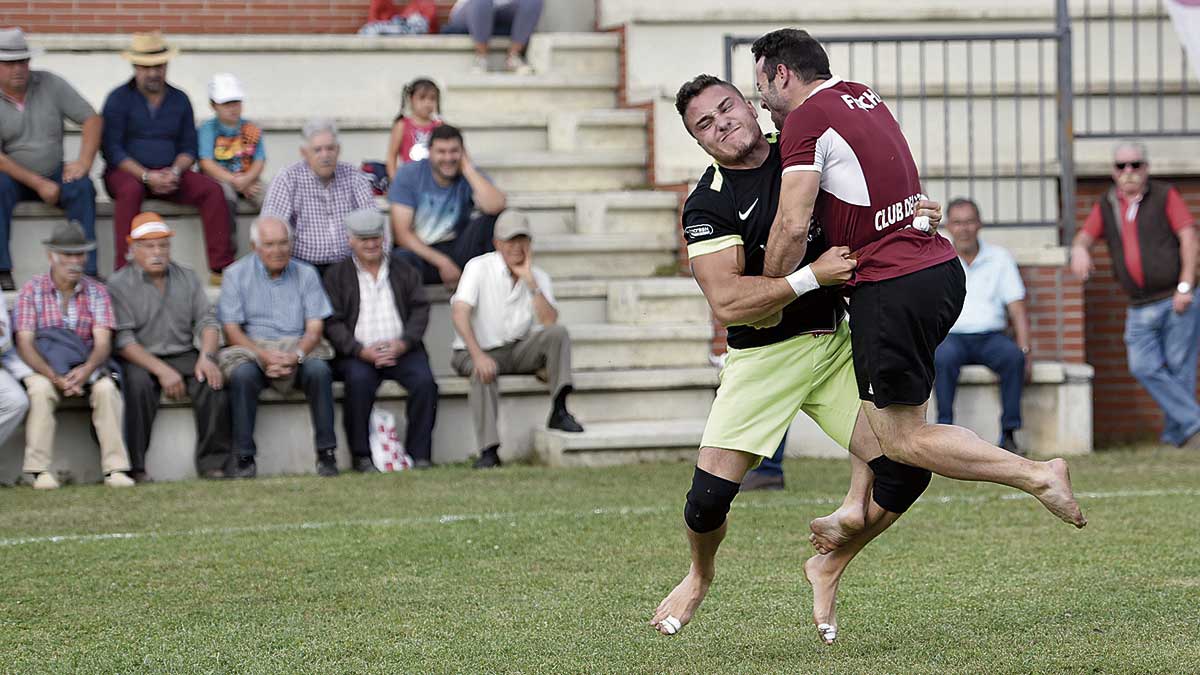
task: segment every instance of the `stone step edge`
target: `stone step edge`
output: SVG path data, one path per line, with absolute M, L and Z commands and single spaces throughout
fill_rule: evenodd
M 473 53 L 474 44 L 468 35 L 451 35 L 382 36 L 289 34 L 285 35 L 201 34 L 172 33 L 169 37 L 171 44 L 185 52 L 373 52 L 409 52 L 448 51 Z M 83 53 L 102 51 L 116 53 L 128 48 L 128 35 L 44 33 L 29 35 L 29 44 L 50 52 Z M 570 51 L 618 48 L 620 43 L 617 34 L 584 32 L 540 33 L 532 38 L 530 48 L 535 48 L 540 43 L 547 43 L 552 49 Z M 490 51 L 503 54 L 511 42 L 507 37 L 496 36 L 489 41 Z
M 640 448 L 695 447 L 699 444 L 706 422 L 706 418 L 680 418 L 676 419 L 652 421 L 640 420 L 596 422 L 588 425 L 583 433 L 569 433 L 551 429 L 535 429 L 535 446 L 549 444 L 560 445 L 564 454 L 613 450 L 636 450 Z

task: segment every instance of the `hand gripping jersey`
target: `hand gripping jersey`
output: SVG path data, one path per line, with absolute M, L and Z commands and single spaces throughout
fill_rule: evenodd
M 940 264 L 955 257 L 954 247 L 947 239 L 911 228 L 917 203 L 923 196 L 919 177 L 910 149 L 895 119 L 880 97 L 865 85 L 833 78 L 818 87 L 785 121 L 781 142 L 783 172 L 814 171 L 821 173 L 820 188 L 813 215 L 823 226 L 828 244 L 847 246 L 856 254 L 858 265 L 850 285 L 892 279 Z
M 735 246 L 744 246 L 744 276 L 762 276 L 765 249 L 776 212 L 780 192 L 781 164 L 780 147 L 775 135 L 769 135 L 770 154 L 759 168 L 736 170 L 710 165 L 686 201 L 682 221 L 690 259 Z M 768 345 L 807 333 L 833 333 L 844 315 L 845 305 L 836 287 L 822 288 L 799 297 L 784 309 L 779 324 L 765 328 L 737 325 L 727 327 L 727 340 L 730 347 L 740 349 Z M 807 253 L 802 265 L 807 265 L 828 249 L 818 223 L 813 223 L 810 229 Z

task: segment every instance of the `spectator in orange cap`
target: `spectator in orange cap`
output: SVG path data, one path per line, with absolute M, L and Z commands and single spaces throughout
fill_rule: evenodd
M 171 399 L 192 399 L 196 428 L 195 464 L 198 475 L 205 478 L 223 478 L 231 446 L 229 409 L 222 376 L 215 360 L 221 333 L 200 277 L 194 271 L 170 260 L 172 231 L 159 214 L 147 211 L 134 217 L 128 239 L 130 263 L 111 276 L 109 283 L 116 319 L 115 349 L 124 364 L 126 401 L 124 425 L 133 479 L 147 480 L 146 456 L 150 446 L 151 431 L 162 393 Z M 197 335 L 201 349 L 194 347 Z

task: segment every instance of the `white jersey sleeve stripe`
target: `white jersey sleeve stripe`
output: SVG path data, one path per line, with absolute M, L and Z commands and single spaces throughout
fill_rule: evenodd
M 822 169 L 815 165 L 795 165 L 783 169 L 782 174 L 785 174 L 796 171 L 809 171 L 821 173 Z

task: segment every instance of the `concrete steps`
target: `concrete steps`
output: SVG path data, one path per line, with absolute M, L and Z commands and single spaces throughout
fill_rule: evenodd
M 644 462 L 671 461 L 694 461 L 705 424 L 705 418 L 680 418 L 671 420 L 631 421 L 593 424 L 586 427 L 584 433 L 572 434 L 550 429 L 537 429 L 534 434 L 534 449 L 536 460 L 540 463 L 557 467 L 595 467 Z
M 585 427 L 655 421 L 661 418 L 685 419 L 704 414 L 711 404 L 718 374 L 714 367 L 612 370 L 578 373 L 569 406 Z M 263 393 L 256 434 L 259 445 L 258 466 L 260 476 L 315 472 L 311 428 L 306 404 L 298 391 L 284 398 L 270 391 Z M 531 376 L 502 376 L 500 413 L 501 455 L 506 461 L 525 459 L 533 454 L 535 432 L 544 429 L 551 404 L 545 385 Z M 192 455 L 196 438 L 191 412 L 186 403 L 170 402 L 161 409 L 155 423 L 146 469 L 153 480 L 181 480 L 195 477 Z M 468 381 L 457 377 L 440 377 L 439 419 L 434 432 L 434 461 L 439 464 L 464 461 L 478 452 L 466 400 Z M 98 449 L 88 433 L 88 413 L 79 400 L 65 401 L 60 411 L 53 470 L 83 484 L 101 479 Z M 25 431 L 21 427 L 0 450 L 0 483 L 12 483 L 20 476 Z M 405 392 L 390 381 L 381 387 L 378 405 L 395 414 L 399 431 L 403 438 Z M 339 463 L 344 470 L 349 466 L 341 418 L 342 384 L 335 383 Z
M 330 35 L 248 36 L 169 36 L 170 43 L 183 51 L 171 64 L 170 81 L 188 93 L 199 118 L 207 116 L 206 84 L 213 73 L 227 71 L 239 75 L 247 90 L 246 116 L 266 119 L 296 116 L 298 110 L 307 116 L 360 116 L 367 112 L 388 115 L 399 109 L 402 86 L 415 77 L 427 75 L 443 85 L 443 111 L 510 110 L 532 109 L 535 97 L 548 109 L 588 109 L 615 105 L 618 36 L 588 33 L 544 33 L 533 36 L 527 56 L 539 75 L 524 77 L 505 73 L 470 75 L 474 52 L 468 36 L 415 36 L 396 38 Z M 69 79 L 98 109 L 106 93 L 131 75 L 130 65 L 118 55 L 129 43 L 126 35 L 34 35 L 30 42 L 47 50 L 35 60 L 35 68 L 51 70 Z M 492 67 L 499 68 L 507 40 L 493 40 Z M 518 106 L 525 86 L 530 96 L 528 109 Z M 508 100 L 497 105 L 492 96 Z

